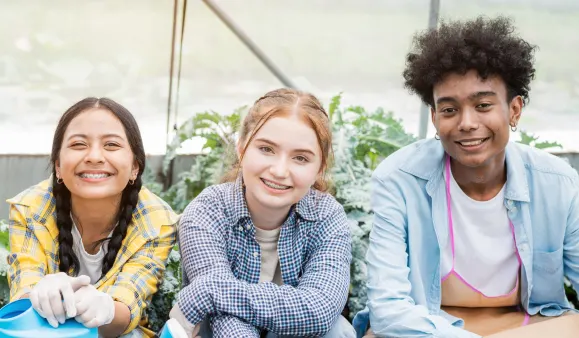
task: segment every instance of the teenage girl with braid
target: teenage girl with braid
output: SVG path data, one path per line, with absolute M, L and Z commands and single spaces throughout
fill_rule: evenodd
M 165 202 L 142 186 L 142 176 L 145 166 L 145 152 L 137 123 L 129 111 L 110 99 L 87 98 L 70 107 L 60 119 L 54 136 L 51 156 L 52 172 L 51 178 L 29 188 L 10 200 L 10 246 L 8 278 L 11 302 L 28 296 L 34 308 L 54 327 L 73 317 L 87 327 L 98 327 L 100 337 L 117 337 L 124 335 L 133 337 L 152 336 L 152 332 L 143 327 L 146 323 L 144 310 L 155 292 L 164 271 L 168 255 L 176 240 L 176 228 L 177 216 Z

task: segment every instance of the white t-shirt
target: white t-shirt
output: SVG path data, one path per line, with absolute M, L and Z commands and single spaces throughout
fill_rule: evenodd
M 455 271 L 468 283 L 486 296 L 493 297 L 505 295 L 515 288 L 519 270 L 519 264 L 513 234 L 504 204 L 504 186 L 495 197 L 487 201 L 477 201 L 472 199 L 464 193 L 451 174 L 450 190 L 455 248 Z M 442 276 L 446 276 L 452 269 L 452 251 L 450 235 L 448 242 L 442 253 L 441 270 Z
M 271 230 L 263 230 L 255 227 L 255 236 L 256 240 L 260 246 L 261 252 L 260 282 L 272 282 L 278 285 L 283 285 L 279 262 L 279 258 L 277 250 L 281 227 Z
M 80 265 L 78 275 L 85 275 L 90 276 L 91 284 L 95 284 L 102 276 L 102 267 L 105 254 L 108 249 L 108 240 L 103 243 L 96 254 L 90 254 L 86 252 L 83 244 L 81 235 L 73 218 L 72 237 L 73 235 L 73 250 L 79 260 Z M 110 238 L 112 234 L 112 231 L 108 237 Z

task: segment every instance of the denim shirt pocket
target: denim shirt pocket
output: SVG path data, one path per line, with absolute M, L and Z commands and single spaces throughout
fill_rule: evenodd
M 563 299 L 565 299 L 563 267 L 563 249 L 562 247 L 554 251 L 533 251 L 533 287 L 531 297 L 531 302 L 537 304 L 558 303 Z

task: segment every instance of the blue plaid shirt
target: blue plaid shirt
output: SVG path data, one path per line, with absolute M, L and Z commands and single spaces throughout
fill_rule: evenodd
M 179 307 L 191 323 L 198 323 L 209 316 L 214 337 L 259 337 L 263 329 L 280 335 L 321 336 L 325 334 L 342 311 L 347 299 L 350 280 L 351 241 L 345 213 L 342 206 L 330 195 L 311 189 L 291 210 L 281 229 L 278 250 L 283 285 L 279 286 L 271 282 L 259 283 L 261 259 L 260 247 L 255 238 L 255 229 L 246 204 L 240 178 L 235 182 L 217 185 L 207 188 L 188 205 L 182 216 L 179 231 L 179 240 L 184 272 L 183 287 L 178 296 Z

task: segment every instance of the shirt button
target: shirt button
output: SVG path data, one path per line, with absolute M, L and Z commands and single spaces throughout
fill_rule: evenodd
M 238 229 L 240 230 L 238 231 L 243 231 L 243 227 L 241 226 L 240 225 Z
M 528 250 L 528 245 L 526 244 L 522 244 L 520 247 L 520 251 L 523 252 Z
M 248 230 L 250 230 L 251 226 L 249 225 L 247 225 L 246 228 Z
M 258 257 L 259 253 L 258 252 L 254 252 L 253 255 L 254 257 Z

